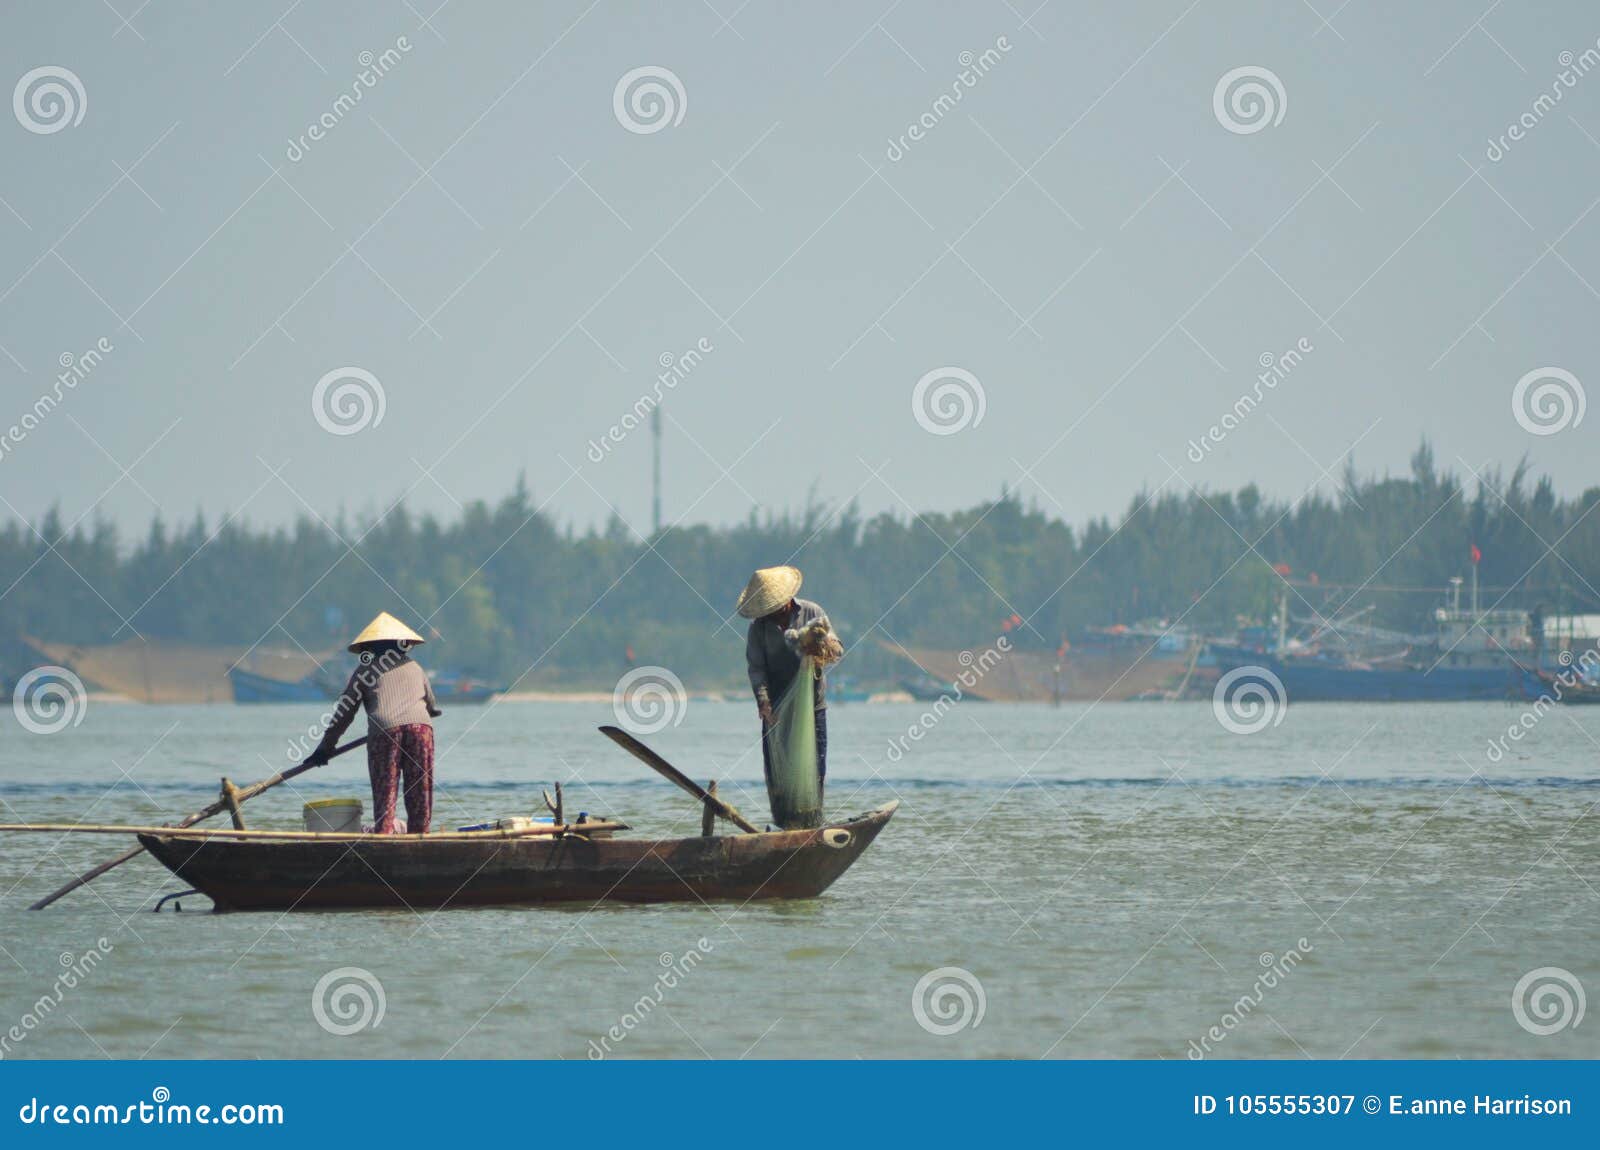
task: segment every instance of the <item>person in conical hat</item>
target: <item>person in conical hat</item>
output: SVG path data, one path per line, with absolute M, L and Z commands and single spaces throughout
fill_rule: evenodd
M 426 672 L 410 655 L 411 649 L 425 642 L 423 637 L 388 612 L 380 612 L 347 647 L 360 660 L 338 699 L 320 744 L 309 760 L 320 765 L 327 762 L 341 735 L 351 724 L 358 710 L 365 709 L 368 717 L 367 760 L 373 795 L 375 834 L 399 834 L 396 816 L 397 794 L 403 784 L 407 834 L 426 834 L 431 824 L 434 753 L 433 719 L 442 715 Z
M 816 624 L 827 630 L 827 616 L 820 604 L 796 597 L 802 583 L 802 571 L 791 565 L 757 569 L 736 602 L 736 614 L 751 621 L 747 633 L 746 652 L 748 676 L 761 720 L 764 771 L 770 796 L 776 799 L 772 773 L 772 739 L 776 707 L 793 685 L 805 662 L 796 637 Z M 819 665 L 814 669 L 814 707 L 819 797 L 825 779 L 827 742 L 825 677 Z M 774 801 L 774 818 L 781 826 L 791 818 Z

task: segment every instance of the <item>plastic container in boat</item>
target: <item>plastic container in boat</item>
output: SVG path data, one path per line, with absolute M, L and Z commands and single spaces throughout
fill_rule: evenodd
M 537 818 L 522 816 L 514 816 L 457 827 L 457 832 L 476 832 L 498 830 L 523 831 L 539 825 L 551 825 L 553 820 L 546 818 Z
M 303 814 L 305 829 L 312 832 L 360 833 L 364 809 L 362 800 L 351 798 L 336 798 L 309 802 L 304 805 Z

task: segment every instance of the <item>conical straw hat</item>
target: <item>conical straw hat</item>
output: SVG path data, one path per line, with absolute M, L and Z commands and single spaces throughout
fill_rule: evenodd
M 349 645 L 347 649 L 352 652 L 356 652 L 367 643 L 382 641 L 404 641 L 413 645 L 425 642 L 424 638 L 387 612 L 380 612 L 358 635 Z
M 755 619 L 765 616 L 786 605 L 799 590 L 802 582 L 802 574 L 798 568 L 791 566 L 780 566 L 757 570 L 740 596 L 736 605 L 736 612 L 744 618 Z

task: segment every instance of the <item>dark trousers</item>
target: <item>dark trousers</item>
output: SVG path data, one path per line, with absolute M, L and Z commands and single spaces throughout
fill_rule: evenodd
M 374 804 L 374 834 L 399 834 L 395 812 L 399 787 L 403 779 L 408 834 L 425 834 L 430 829 L 433 793 L 434 730 L 430 724 L 418 723 L 390 729 L 371 728 L 366 749 Z

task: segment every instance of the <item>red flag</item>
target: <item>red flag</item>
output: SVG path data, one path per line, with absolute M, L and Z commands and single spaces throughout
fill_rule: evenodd
M 1471 545 L 1470 554 L 1471 564 L 1476 565 L 1480 563 L 1482 556 L 1481 549 L 1475 543 Z

